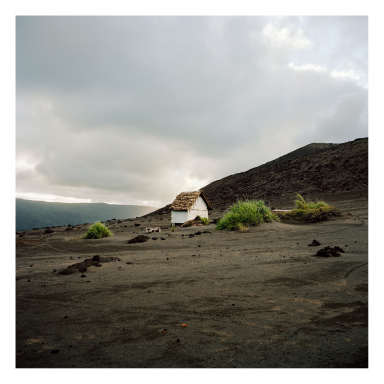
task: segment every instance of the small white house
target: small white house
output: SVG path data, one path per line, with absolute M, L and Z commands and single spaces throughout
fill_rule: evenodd
M 170 207 L 171 211 L 171 225 L 186 223 L 185 222 L 193 219 L 197 216 L 204 218 L 208 218 L 208 210 L 213 210 L 207 198 L 202 191 L 198 191 L 190 192 L 183 192 L 179 194 L 173 202 Z

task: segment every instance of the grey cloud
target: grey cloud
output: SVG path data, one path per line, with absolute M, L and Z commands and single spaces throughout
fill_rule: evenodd
M 362 75 L 366 75 L 362 78 L 362 84 L 367 86 L 368 56 L 368 16 L 353 16 L 349 17 L 337 16 L 330 17 L 320 16 L 305 18 L 303 23 L 306 35 L 314 44 L 310 50 L 306 51 L 296 52 L 293 58 L 299 64 L 305 64 L 311 61 L 335 70 L 344 70 L 352 67 Z
M 158 205 L 168 203 L 180 189 L 202 187 L 206 182 L 251 168 L 297 148 L 298 144 L 310 140 L 324 141 L 345 138 L 350 139 L 367 131 L 366 90 L 352 79 L 330 76 L 331 69 L 347 71 L 352 66 L 366 75 L 366 18 L 174 17 L 17 17 L 16 53 L 17 95 L 17 161 L 36 165 L 34 169 L 20 167 L 17 176 L 17 191 L 48 191 L 53 194 L 113 202 L 156 201 Z M 286 27 L 291 42 L 275 47 L 262 33 L 268 22 L 278 31 Z M 309 64 L 326 66 L 329 71 L 298 70 L 288 66 L 292 62 L 297 66 Z M 311 45 L 292 44 L 294 38 L 311 41 Z
M 298 135 L 298 142 L 304 143 L 322 140 L 325 142 L 330 142 L 339 143 L 351 140 L 355 138 L 368 137 L 368 96 L 366 92 L 355 92 L 340 96 L 330 109 L 322 112 L 317 115 L 315 120 L 315 124 Z

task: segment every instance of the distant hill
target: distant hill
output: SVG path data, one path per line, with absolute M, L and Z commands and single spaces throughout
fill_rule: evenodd
M 102 203 L 63 203 L 35 201 L 20 199 L 16 199 L 16 231 L 47 227 L 67 225 L 69 224 L 73 225 L 82 224 L 87 222 L 92 223 L 98 221 L 105 221 L 113 218 L 120 219 L 135 218 L 150 213 L 158 208 L 146 206 L 124 205 L 113 205 Z
M 368 138 L 361 138 L 353 141 L 340 144 L 324 143 L 313 143 L 300 148 L 274 160 L 244 172 L 231 175 L 211 183 L 201 189 L 208 198 L 213 208 L 227 208 L 239 199 L 262 199 L 266 201 L 275 200 L 283 196 L 295 197 L 296 193 L 315 195 L 340 191 L 347 191 L 368 186 Z M 160 213 L 169 213 L 170 204 L 149 214 L 150 216 Z

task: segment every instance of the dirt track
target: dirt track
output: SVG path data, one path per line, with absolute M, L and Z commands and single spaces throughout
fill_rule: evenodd
M 266 224 L 251 228 L 247 233 L 216 231 L 213 225 L 195 228 L 163 229 L 161 233 L 150 235 L 159 239 L 139 244 L 127 244 L 128 240 L 144 232 L 145 225 L 168 227 L 168 216 L 109 224 L 115 237 L 96 240 L 82 240 L 78 238 L 87 229 L 72 230 L 56 229 L 54 233 L 45 235 L 43 230 L 26 232 L 25 237 L 17 237 L 16 280 L 16 367 L 311 367 L 368 367 L 368 201 L 366 192 L 354 195 L 334 194 L 335 206 L 353 215 L 346 219 L 310 225 Z M 90 266 L 86 272 L 62 276 L 52 272 L 96 255 L 120 257 L 121 261 L 102 263 L 102 267 Z M 339 246 L 346 251 L 340 257 L 318 258 L 313 256 L 318 249 L 328 245 Z M 205 230 L 212 231 L 189 238 L 188 234 Z M 307 246 L 315 239 L 321 243 L 320 247 Z M 278 208 L 290 208 L 282 203 Z M 133 227 L 135 221 L 141 227 Z

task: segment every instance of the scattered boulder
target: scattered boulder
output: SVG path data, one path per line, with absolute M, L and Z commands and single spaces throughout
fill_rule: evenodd
M 320 246 L 321 244 L 321 243 L 314 239 L 311 244 L 307 245 L 310 246 Z
M 54 233 L 55 232 L 51 229 L 47 229 L 43 232 L 46 234 Z
M 141 223 L 135 223 L 134 226 L 136 226 L 136 227 L 141 225 L 139 224 Z
M 152 240 L 157 240 L 159 238 L 155 237 L 152 237 Z
M 82 273 L 86 272 L 87 268 L 91 266 L 101 267 L 99 266 L 101 266 L 100 262 L 121 261 L 118 257 L 101 257 L 97 255 L 96 255 L 91 259 L 86 259 L 82 262 L 76 263 L 71 265 L 64 269 L 58 271 L 57 273 L 61 275 L 68 275 L 74 273 L 78 271 Z M 96 260 L 93 259 L 96 258 Z
M 144 235 L 139 235 L 135 237 L 136 238 L 131 239 L 127 242 L 128 244 L 141 243 L 145 242 L 149 240 L 149 237 Z
M 339 257 L 340 255 L 340 253 L 338 252 L 344 253 L 344 250 L 341 248 L 337 246 L 333 247 L 329 246 L 327 246 L 324 248 L 319 250 L 314 256 L 325 257 Z

